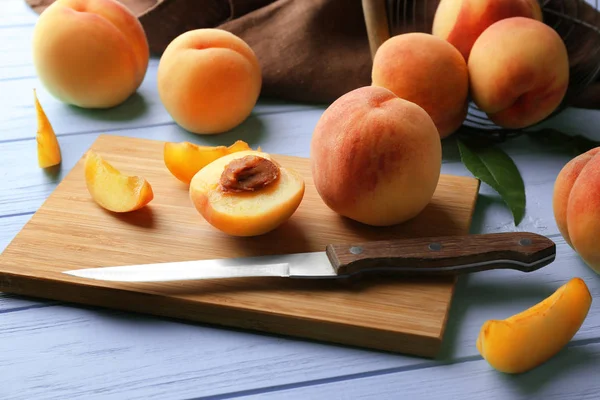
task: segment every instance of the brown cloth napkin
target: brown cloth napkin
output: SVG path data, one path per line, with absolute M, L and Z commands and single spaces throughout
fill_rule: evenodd
M 236 34 L 248 43 L 256 53 L 263 71 L 263 96 L 303 102 L 329 103 L 350 90 L 371 84 L 370 74 L 372 63 L 361 0 L 119 0 L 137 15 L 146 32 L 152 54 L 160 55 L 173 38 L 189 30 L 201 28 L 221 28 Z M 544 9 L 556 12 L 544 13 L 545 22 L 554 27 L 565 39 L 569 52 L 572 71 L 575 71 L 569 102 L 573 105 L 586 108 L 600 108 L 600 84 L 575 86 L 579 80 L 600 67 L 600 34 L 585 27 L 574 24 L 556 16 L 556 13 L 569 13 L 570 17 L 584 19 L 589 25 L 600 26 L 600 13 L 582 0 L 543 0 Z M 387 0 L 390 35 L 417 30 L 429 32 L 438 1 L 426 0 Z M 55 0 L 24 0 L 39 14 Z

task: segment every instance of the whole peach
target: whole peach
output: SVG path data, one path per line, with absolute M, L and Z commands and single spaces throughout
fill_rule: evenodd
M 325 110 L 314 129 L 310 150 L 311 171 L 316 189 L 325 204 L 336 213 L 362 223 L 375 226 L 385 226 L 401 223 L 418 215 L 429 203 L 437 187 L 441 166 L 441 141 L 437 130 L 431 118 L 423 108 L 397 96 L 390 90 L 376 86 L 367 86 L 350 91 L 336 100 Z
M 553 211 L 558 228 L 565 240 L 581 257 L 590 268 L 600 274 L 600 146 L 586 152 L 570 160 L 561 170 L 556 179 L 553 194 Z
M 376 52 L 373 62 L 372 73 L 372 85 L 381 86 L 390 90 L 400 97 L 416 104 L 423 108 L 430 115 L 438 130 L 441 138 L 445 138 L 459 128 L 467 115 L 467 103 L 469 84 L 467 65 L 459 52 L 454 47 L 444 40 L 432 35 L 418 32 L 395 35 L 383 43 Z
M 41 13 L 34 29 L 33 38 L 33 61 L 39 78 L 50 93 L 63 102 L 85 108 L 109 108 L 120 104 L 133 94 L 140 86 L 145 76 L 149 60 L 149 49 L 147 39 L 142 26 L 136 16 L 127 8 L 116 0 L 57 0 Z
M 157 77 L 158 89 L 161 101 L 176 123 L 188 131 L 199 134 L 216 134 L 232 129 L 243 122 L 251 114 L 260 93 L 262 82 L 261 70 L 257 57 L 249 45 L 236 35 L 220 29 L 198 29 L 183 33 L 172 41 L 165 50 L 160 60 Z
M 552 113 L 560 104 L 567 90 L 569 81 L 569 62 L 565 44 L 556 31 L 547 25 L 534 19 L 519 17 L 515 17 L 502 20 L 493 24 L 480 35 L 473 46 L 468 63 L 472 99 L 482 111 L 486 113 L 492 121 L 502 127 L 519 129 L 538 123 Z
M 432 27 L 432 33 L 446 40 L 457 48 L 466 60 L 468 60 L 471 49 L 475 41 L 483 31 L 497 21 L 507 18 L 520 16 L 542 21 L 543 17 L 541 8 L 537 0 L 441 0 L 436 10 Z

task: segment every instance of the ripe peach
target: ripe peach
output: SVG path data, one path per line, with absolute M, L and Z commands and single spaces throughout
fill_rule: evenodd
M 476 342 L 476 347 L 484 359 L 494 368 L 505 373 L 522 373 L 532 369 L 546 362 L 561 350 L 572 338 L 580 328 L 587 316 L 592 302 L 592 298 L 589 289 L 583 280 L 579 278 L 573 278 L 556 290 L 553 294 L 534 306 L 504 320 L 488 320 L 483 324 Z
M 419 105 L 430 115 L 438 130 L 441 138 L 447 137 L 460 127 L 467 114 L 467 103 L 469 83 L 467 64 L 460 54 L 452 45 L 440 38 L 426 33 L 415 32 L 394 36 L 383 43 L 376 52 L 373 62 L 372 73 L 372 85 L 388 88 L 399 97 Z
M 457 48 L 466 60 L 468 60 L 472 46 L 481 33 L 494 23 L 503 19 L 520 16 L 542 21 L 543 17 L 541 8 L 537 0 L 441 0 L 436 10 L 432 27 L 432 33 L 446 40 Z
M 158 90 L 162 103 L 177 124 L 189 131 L 199 134 L 215 134 L 229 130 L 240 124 L 249 116 L 259 96 L 262 83 L 261 69 L 255 53 L 243 40 L 231 33 L 218 29 L 198 29 L 182 33 L 168 45 L 160 59 L 157 78 Z
M 54 131 L 38 99 L 36 91 L 34 88 L 34 101 L 37 118 L 37 128 L 36 137 L 37 147 L 38 163 L 39 167 L 44 168 L 52 167 L 61 163 L 62 157 L 59 143 Z
M 566 92 L 569 81 L 569 62 L 565 44 L 555 30 L 543 23 L 533 19 L 520 17 L 513 17 L 496 22 L 483 32 L 474 43 L 468 62 L 471 94 L 474 101 L 483 112 L 487 113 L 491 120 L 502 127 L 519 129 L 535 124 L 550 115 L 560 104 Z
M 423 108 L 397 96 L 390 90 L 376 86 L 367 86 L 350 91 L 333 102 L 323 113 L 314 130 L 310 150 L 311 169 L 315 187 L 326 205 L 338 214 L 369 225 L 382 226 L 398 224 L 416 216 L 428 205 L 437 187 L 441 168 L 441 141 L 437 130 L 431 118 Z
M 290 218 L 301 203 L 305 190 L 304 178 L 294 170 L 281 165 L 269 154 L 259 151 L 250 150 L 232 153 L 217 159 L 201 169 L 192 179 L 189 190 L 191 200 L 195 207 L 208 223 L 223 232 L 235 236 L 256 236 L 272 231 Z
M 553 195 L 553 210 L 557 225 L 566 242 L 578 253 L 586 264 L 594 271 L 600 274 L 600 248 L 597 243 L 600 236 L 600 146 L 573 158 L 565 165 L 557 176 L 555 183 Z
M 142 177 L 125 175 L 115 168 L 95 152 L 90 150 L 86 155 L 84 166 L 85 181 L 87 188 L 93 199 L 98 205 L 110 211 L 117 212 L 128 212 L 137 210 L 148 204 L 154 197 L 152 188 L 148 181 Z
M 85 108 L 107 108 L 120 104 L 136 91 L 145 77 L 149 59 L 149 49 L 145 33 L 139 21 L 131 11 L 116 0 L 56 0 L 40 16 L 34 29 L 33 40 L 33 60 L 38 76 L 50 93 L 63 102 Z
M 176 178 L 185 183 L 189 184 L 194 175 L 202 168 L 217 159 L 224 156 L 232 153 L 251 149 L 246 142 L 239 140 L 229 146 L 200 146 L 189 142 L 173 143 L 169 142 L 165 143 L 163 155 L 165 164 L 167 168 Z M 261 151 L 259 146 L 258 151 Z

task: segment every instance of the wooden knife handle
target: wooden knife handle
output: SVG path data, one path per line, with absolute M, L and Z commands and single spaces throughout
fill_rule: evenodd
M 443 275 L 468 273 L 494 269 L 512 269 L 528 272 L 534 271 L 554 261 L 556 248 L 555 243 L 547 237 L 529 232 L 509 232 L 502 233 L 406 239 L 353 244 L 348 245 L 332 244 L 326 246 L 326 254 L 338 275 L 345 275 L 368 272 L 383 271 L 422 275 Z

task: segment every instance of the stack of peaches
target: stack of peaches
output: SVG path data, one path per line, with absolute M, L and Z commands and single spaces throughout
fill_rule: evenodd
M 399 224 L 418 215 L 430 201 L 437 186 L 441 167 L 441 140 L 457 130 L 465 118 L 470 98 L 499 125 L 512 128 L 525 127 L 546 118 L 560 104 L 568 86 L 569 64 L 566 49 L 559 35 L 542 21 L 542 13 L 537 0 L 441 0 L 436 12 L 431 33 L 407 33 L 392 37 L 381 45 L 373 59 L 372 84 L 344 94 L 326 109 L 313 132 L 310 153 L 314 185 L 326 205 L 339 214 L 368 225 L 381 226 Z M 117 0 L 57 0 L 41 14 L 34 31 L 33 54 L 38 76 L 50 93 L 66 103 L 89 108 L 108 108 L 122 103 L 137 90 L 145 77 L 150 57 L 146 34 L 138 19 Z M 304 181 L 297 173 L 277 164 L 267 153 L 237 144 L 216 149 L 184 143 L 166 145 L 164 157 L 167 168 L 179 179 L 190 184 L 190 195 L 199 212 L 216 228 L 235 235 L 259 235 L 275 228 L 293 214 L 304 194 Z M 156 78 L 160 100 L 175 122 L 185 129 L 198 134 L 219 134 L 240 125 L 253 110 L 262 86 L 261 66 L 252 48 L 239 37 L 220 29 L 199 29 L 186 32 L 173 39 L 161 56 Z M 152 199 L 151 190 L 135 190 L 136 195 L 146 197 L 131 202 L 137 209 Z M 95 157 L 86 176 L 91 180 L 102 160 Z M 245 229 L 238 226 L 241 219 L 248 222 Z

